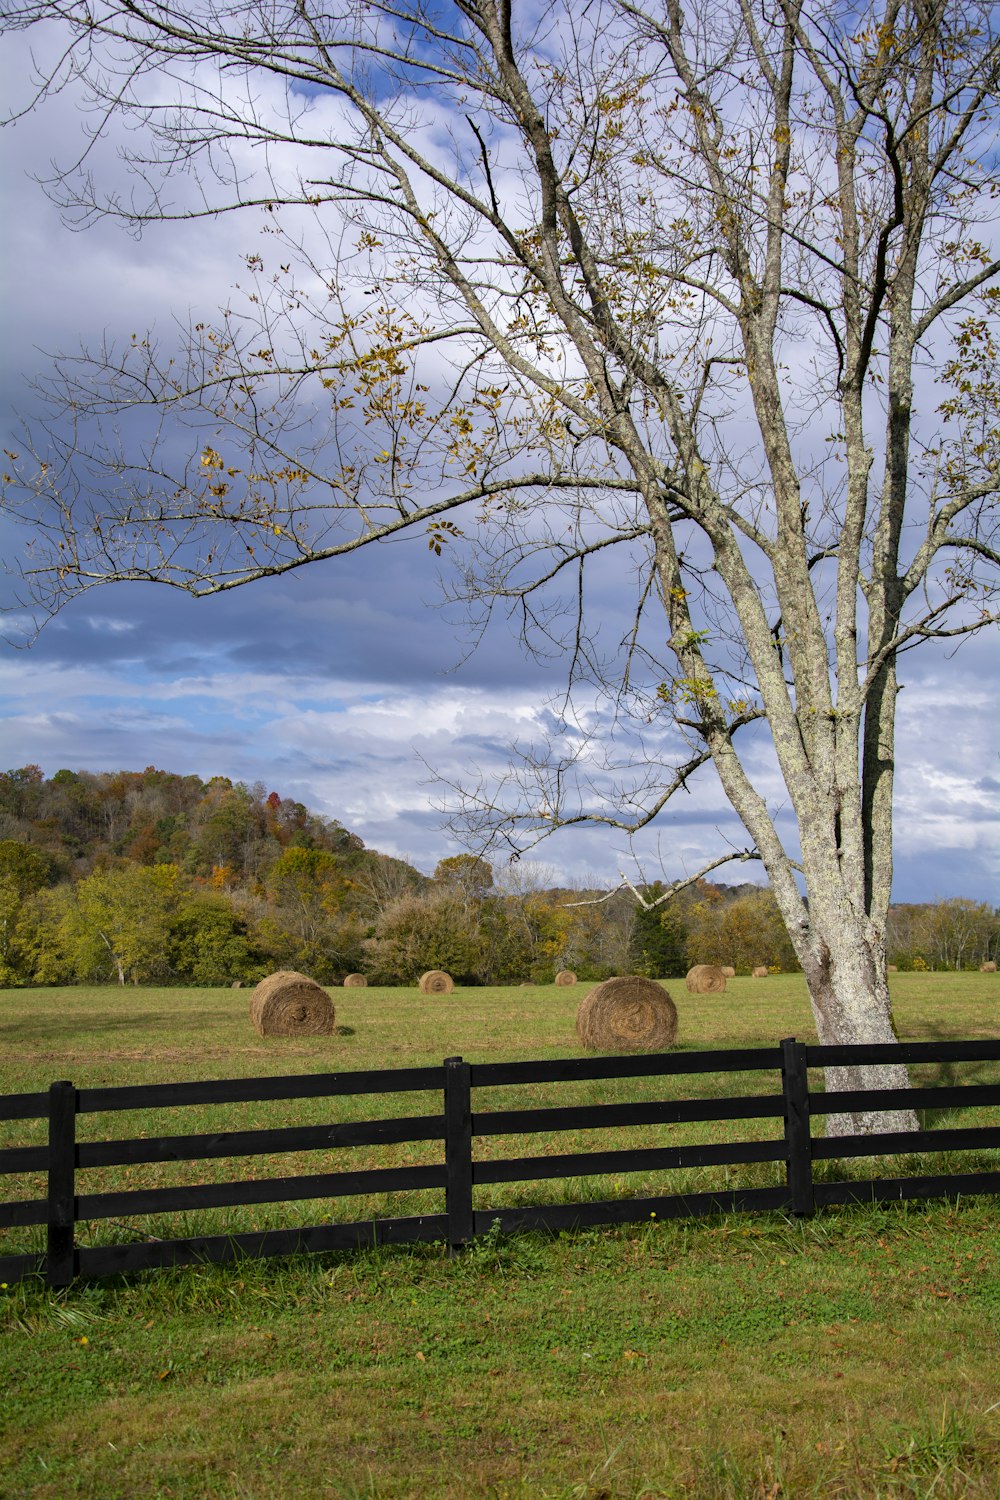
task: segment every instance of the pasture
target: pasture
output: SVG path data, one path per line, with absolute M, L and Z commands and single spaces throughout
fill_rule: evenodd
M 996 1199 L 946 1206 L 829 1212 L 799 1223 L 778 1216 L 656 1224 L 551 1237 L 490 1238 L 451 1261 L 439 1246 L 161 1272 L 49 1293 L 33 1284 L 0 1290 L 1 1496 L 540 1496 L 564 1497 L 995 1496 L 1000 1457 L 1000 1267 Z M 332 1037 L 260 1039 L 249 1027 L 246 990 L 140 989 L 26 990 L 0 993 L 0 1091 L 33 1090 L 65 1077 L 82 1087 L 431 1064 L 455 1053 L 475 1062 L 577 1055 L 573 1021 L 582 986 L 463 990 L 428 998 L 414 990 L 334 989 L 338 1030 Z M 813 1035 L 802 979 L 731 980 L 725 996 L 690 996 L 674 982 L 683 1048 L 754 1045 Z M 1000 1019 L 997 975 L 893 975 L 898 1029 L 907 1040 L 995 1037 Z M 318 1204 L 212 1211 L 192 1223 L 93 1224 L 91 1240 L 317 1222 Z M 128 1134 L 285 1125 L 288 1104 L 159 1111 L 129 1121 Z M 630 1129 L 628 1144 L 643 1145 L 774 1131 L 773 1121 Z M 499 1137 L 480 1145 L 499 1154 L 585 1149 L 598 1143 L 584 1131 L 525 1142 Z M 163 1164 L 105 1170 L 101 1187 L 161 1185 L 191 1167 Z M 649 1184 L 630 1178 L 559 1183 L 567 1198 L 641 1193 Z M 258 1163 L 199 1162 L 199 1180 L 254 1175 Z M 37 1247 L 36 1230 L 0 1236 L 0 1253 Z M 421 1095 L 379 1099 L 378 1109 L 403 1113 L 425 1108 Z M 391 1203 L 392 1212 L 434 1211 L 433 1192 Z M 0 1144 L 29 1144 L 34 1138 L 17 1121 L 1 1126 Z M 678 1174 L 692 1190 L 719 1184 L 708 1167 Z M 376 1101 L 335 1101 L 347 1118 L 371 1117 Z M 387 1149 L 358 1148 L 349 1165 L 387 1164 Z M 550 1095 L 555 1103 L 595 1100 L 592 1084 Z M 274 1174 L 317 1169 L 305 1155 L 274 1162 Z M 772 1163 L 739 1169 L 741 1184 L 767 1182 Z M 677 1093 L 712 1093 L 708 1079 L 671 1081 Z M 11 1197 L 38 1191 L 38 1182 L 8 1183 Z M 554 1201 L 557 1184 L 539 1183 L 536 1201 Z M 505 1090 L 504 1107 L 540 1101 Z M 364 1217 L 364 1200 L 350 1200 L 343 1217 Z M 93 1135 L 108 1134 L 108 1120 L 91 1116 Z M 298 1102 L 294 1123 L 314 1121 Z M 952 1110 L 946 1123 L 975 1123 Z

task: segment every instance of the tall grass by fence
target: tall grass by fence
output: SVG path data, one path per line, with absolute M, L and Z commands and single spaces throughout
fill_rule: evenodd
M 567 1228 L 739 1211 L 777 1210 L 804 1216 L 825 1205 L 1000 1192 L 1000 1170 L 817 1181 L 815 1161 L 1000 1148 L 1000 1127 L 976 1126 L 829 1138 L 813 1136 L 812 1116 L 896 1109 L 945 1111 L 1000 1104 L 1000 1084 L 968 1084 L 826 1093 L 810 1086 L 809 1069 L 888 1062 L 950 1064 L 1000 1061 L 1000 1041 L 911 1043 L 883 1046 L 809 1046 L 790 1037 L 776 1047 L 473 1065 L 456 1056 L 435 1067 L 87 1089 L 60 1080 L 41 1092 L 0 1096 L 0 1120 L 48 1120 L 48 1144 L 0 1149 L 0 1174 L 47 1173 L 45 1197 L 0 1202 L 0 1227 L 46 1226 L 46 1251 L 0 1256 L 0 1280 L 42 1275 L 49 1285 L 160 1266 L 422 1241 L 444 1241 L 457 1250 L 499 1223 L 502 1231 Z M 428 1092 L 441 1092 L 441 1112 L 331 1124 L 79 1142 L 76 1123 L 81 1115 L 198 1105 Z M 445 1212 L 225 1234 L 88 1246 L 77 1243 L 76 1225 L 86 1222 L 215 1208 L 443 1188 Z M 442 1162 L 98 1193 L 81 1192 L 77 1174 L 96 1168 L 158 1162 L 188 1162 L 417 1142 L 443 1142 Z M 760 1163 L 784 1162 L 784 1181 L 776 1185 L 562 1203 L 476 1208 L 473 1191 L 493 1184 Z M 473 1093 L 479 1089 L 617 1079 L 780 1071 L 781 1092 L 501 1110 L 473 1110 Z M 559 1131 L 769 1118 L 782 1124 L 774 1138 L 475 1160 L 474 1140 L 490 1136 L 528 1136 Z

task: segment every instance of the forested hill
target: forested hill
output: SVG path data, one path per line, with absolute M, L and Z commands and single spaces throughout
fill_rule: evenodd
M 50 858 L 59 874 L 78 880 L 109 860 L 126 859 L 143 865 L 173 864 L 192 877 L 215 880 L 218 885 L 263 879 L 283 850 L 293 847 L 326 851 L 351 864 L 364 863 L 367 853 L 362 840 L 335 821 L 310 812 L 302 803 L 257 784 L 251 787 L 223 777 L 182 776 L 150 766 L 142 771 L 93 772 L 60 770 L 47 780 L 38 766 L 32 765 L 0 773 L 0 839 L 27 843 Z M 407 865 L 415 884 L 423 878 Z
M 304 967 L 326 980 L 341 977 L 363 957 L 361 945 L 378 913 L 406 896 L 417 896 L 433 882 L 406 862 L 368 849 L 355 833 L 260 784 L 250 786 L 219 776 L 204 780 L 157 769 L 100 773 L 62 769 L 47 780 L 38 766 L 30 765 L 0 773 L 0 985 L 125 980 L 214 984 L 256 978 L 278 967 Z

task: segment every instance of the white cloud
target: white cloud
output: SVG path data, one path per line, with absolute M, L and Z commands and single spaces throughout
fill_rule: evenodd
M 443 832 L 427 763 L 451 780 L 502 772 L 508 740 L 539 738 L 546 715 L 542 700 L 524 689 L 489 690 L 443 683 L 411 692 L 391 684 L 282 672 L 211 670 L 164 680 L 132 677 L 129 666 L 61 665 L 17 653 L 0 659 L 0 694 L 6 701 L 6 764 L 41 763 L 48 774 L 62 766 L 93 769 L 138 768 L 152 761 L 172 771 L 258 780 L 343 822 L 373 847 L 410 858 L 427 870 L 456 847 Z M 900 898 L 961 893 L 996 901 L 1000 874 L 997 846 L 998 798 L 982 783 L 1000 770 L 989 731 L 967 740 L 955 734 L 955 673 L 963 673 L 977 731 L 993 721 L 990 689 L 976 681 L 978 663 L 959 656 L 948 678 L 911 689 L 911 707 L 901 714 L 897 869 Z M 747 841 L 711 772 L 695 778 L 668 818 L 634 840 L 598 827 L 559 834 L 533 855 L 553 864 L 567 880 L 595 874 L 612 883 L 619 873 L 676 876 L 696 869 L 728 844 L 741 849 Z M 722 880 L 760 879 L 759 866 L 734 864 L 718 872 Z M 764 769 L 764 791 L 778 798 L 778 778 Z
M 102 632 L 114 635 L 125 635 L 135 631 L 136 627 L 134 622 L 118 617 L 87 615 L 86 622 L 94 632 Z

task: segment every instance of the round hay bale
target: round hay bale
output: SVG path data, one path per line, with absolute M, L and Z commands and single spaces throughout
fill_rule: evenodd
M 454 988 L 454 982 L 450 975 L 444 971 L 438 970 L 432 970 L 424 973 L 420 978 L 418 987 L 422 994 L 450 994 Z
M 367 987 L 367 980 L 365 976 L 359 973 L 352 973 L 345 976 L 343 983 L 344 987 Z
M 725 992 L 726 986 L 726 977 L 722 968 L 715 965 L 705 964 L 694 965 L 686 977 L 686 985 L 689 992 L 693 994 L 720 994 Z
M 236 980 L 231 983 L 231 989 L 238 989 L 242 988 L 242 980 Z
M 653 980 L 639 976 L 609 978 L 590 990 L 579 1006 L 576 1019 L 577 1036 L 582 1047 L 591 1051 L 627 1052 L 652 1052 L 665 1050 L 675 1042 L 677 1033 L 677 1011 L 669 993 Z
M 264 979 L 256 986 L 250 999 L 250 1018 L 255 1029 L 262 1036 L 305 1036 L 330 1034 L 334 1031 L 335 1007 L 325 990 L 310 978 L 294 971 L 279 971 Z
M 562 970 L 557 972 L 554 979 L 554 983 L 558 986 L 569 986 L 574 985 L 578 982 L 576 973 L 569 970 Z
M 763 978 L 768 976 L 768 970 L 767 966 L 760 965 L 753 968 L 752 973 L 752 978 Z
M 993 973 L 997 972 L 997 964 L 993 961 L 987 961 L 980 965 L 980 972 L 987 973 Z
M 893 964 L 887 964 L 887 973 L 894 973 L 898 972 L 898 966 Z
M 727 980 L 736 977 L 736 971 L 734 967 L 726 965 L 727 966 L 721 966 L 721 971 L 723 975 Z

